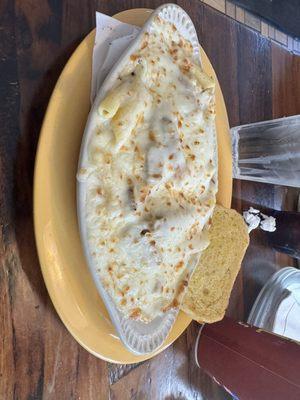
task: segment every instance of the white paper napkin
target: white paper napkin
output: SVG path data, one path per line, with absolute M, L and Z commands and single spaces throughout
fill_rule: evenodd
M 135 38 L 139 32 L 141 28 L 121 22 L 102 13 L 96 12 L 96 30 L 95 41 L 93 51 L 92 72 L 91 97 L 91 104 L 94 101 L 100 87 L 105 78 L 112 67 L 126 49 Z

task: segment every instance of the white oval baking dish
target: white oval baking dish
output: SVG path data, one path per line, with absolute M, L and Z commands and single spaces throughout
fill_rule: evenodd
M 163 316 L 155 318 L 151 323 L 145 323 L 127 318 L 118 310 L 109 295 L 102 286 L 91 259 L 86 232 L 85 209 L 86 185 L 84 181 L 77 180 L 77 208 L 80 234 L 87 263 L 98 291 L 102 298 L 109 313 L 111 319 L 120 338 L 128 350 L 136 354 L 141 354 L 150 353 L 158 349 L 163 343 L 171 329 L 179 311 L 175 309 L 166 312 Z M 199 43 L 194 25 L 186 12 L 181 8 L 174 4 L 167 4 L 161 6 L 155 10 L 147 21 L 134 41 L 126 50 L 105 79 L 92 106 L 87 122 L 82 141 L 79 162 L 79 169 L 84 166 L 87 158 L 87 145 L 96 123 L 96 108 L 112 87 L 120 72 L 126 64 L 131 54 L 135 52 L 140 43 L 142 35 L 146 31 L 151 33 L 152 29 L 153 18 L 158 15 L 163 19 L 174 24 L 182 36 L 191 42 L 193 49 L 194 61 L 201 65 L 199 50 Z

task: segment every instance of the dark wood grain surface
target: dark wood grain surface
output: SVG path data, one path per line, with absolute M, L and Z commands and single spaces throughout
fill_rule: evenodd
M 49 298 L 42 278 L 34 240 L 32 216 L 32 184 L 35 153 L 43 116 L 54 85 L 67 59 L 83 38 L 95 25 L 95 9 L 111 15 L 126 9 L 138 7 L 156 8 L 162 1 L 125 0 L 95 1 L 67 0 L 63 1 L 47 0 L 2 0 L 0 4 L 0 94 L 1 98 L 0 109 L 0 294 L 0 400 L 17 399 L 121 399 L 225 399 L 230 397 L 195 365 L 193 350 L 199 327 L 194 322 L 173 345 L 152 360 L 133 366 L 111 365 L 95 358 L 78 345 L 60 321 Z M 300 113 L 300 59 L 273 44 L 255 32 L 221 14 L 197 0 L 182 0 L 177 3 L 187 10 L 195 23 L 201 43 L 214 65 L 225 97 L 231 126 L 239 124 Z M 228 314 L 237 319 L 245 319 L 259 290 L 270 275 L 282 266 L 294 264 L 293 260 L 272 250 L 268 245 L 262 232 L 256 231 L 251 234 L 251 243 L 231 297 Z M 298 191 L 272 185 L 235 181 L 232 206 L 241 212 L 250 205 L 282 209 L 295 209 Z
M 247 10 L 261 17 L 270 22 L 278 28 L 284 31 L 291 36 L 300 38 L 300 26 L 299 22 L 300 18 L 300 11 L 299 0 L 233 0 L 231 1 Z

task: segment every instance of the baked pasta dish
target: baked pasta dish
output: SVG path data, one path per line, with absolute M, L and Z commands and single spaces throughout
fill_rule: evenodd
M 216 201 L 217 183 L 217 149 L 215 127 L 215 109 L 214 80 L 203 71 L 194 55 L 192 45 L 180 35 L 175 26 L 156 16 L 151 33 L 143 33 L 137 49 L 131 55 L 112 88 L 98 104 L 96 120 L 88 145 L 88 159 L 79 171 L 79 179 L 85 179 L 87 186 L 85 203 L 89 250 L 100 281 L 119 310 L 127 317 L 148 322 L 170 309 L 179 307 L 189 280 L 202 252 L 209 245 L 206 233 Z

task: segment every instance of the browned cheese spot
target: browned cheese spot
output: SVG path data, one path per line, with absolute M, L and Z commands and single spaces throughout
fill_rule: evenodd
M 136 319 L 140 316 L 141 312 L 141 309 L 140 308 L 136 308 L 132 310 L 130 316 L 131 318 Z
M 155 142 L 156 140 L 156 139 L 155 135 L 153 131 L 149 131 L 149 134 L 148 135 L 150 140 Z
M 136 61 L 138 59 L 138 55 L 134 54 L 133 53 L 130 57 L 131 62 L 132 61 Z
M 156 179 L 161 179 L 162 177 L 162 175 L 160 174 L 152 174 L 152 177 Z
M 175 266 L 175 271 L 178 271 L 180 269 L 184 266 L 184 262 L 182 260 L 178 262 Z

